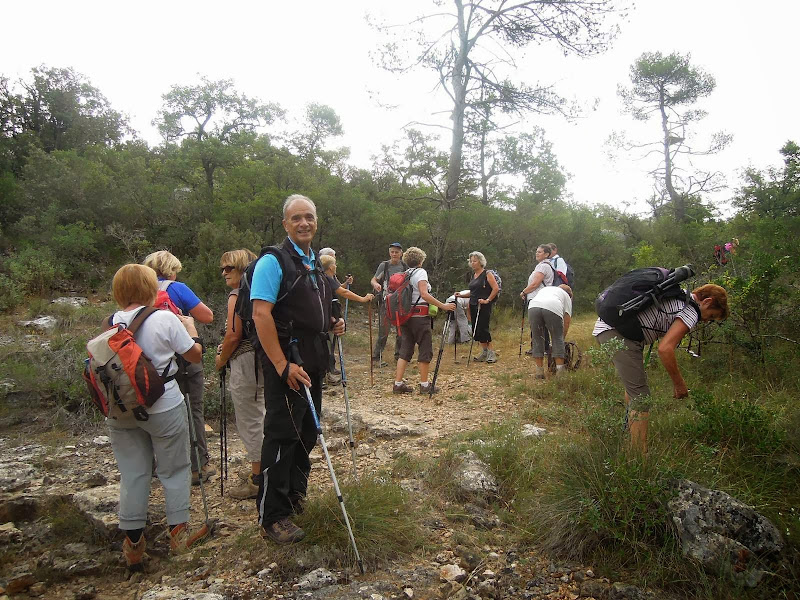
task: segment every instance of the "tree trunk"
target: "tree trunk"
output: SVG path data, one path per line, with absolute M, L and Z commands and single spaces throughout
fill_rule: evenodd
M 467 84 L 469 77 L 469 69 L 467 65 L 468 41 L 464 18 L 464 12 L 461 0 L 455 1 L 458 12 L 459 47 L 454 62 L 451 83 L 454 100 L 454 105 L 452 115 L 453 124 L 452 141 L 447 174 L 447 184 L 445 194 L 445 207 L 448 211 L 453 208 L 458 197 L 458 190 L 461 173 L 464 137 L 464 118 L 466 107 Z
M 665 166 L 665 186 L 670 199 L 675 217 L 678 222 L 683 222 L 685 219 L 685 208 L 683 195 L 676 191 L 673 184 L 671 153 L 670 152 L 670 133 L 667 114 L 665 108 L 664 90 L 662 86 L 659 93 L 659 104 L 662 120 L 663 142 L 663 147 Z

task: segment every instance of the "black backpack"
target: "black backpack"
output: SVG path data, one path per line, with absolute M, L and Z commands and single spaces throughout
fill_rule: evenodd
M 699 307 L 692 299 L 688 291 L 680 288 L 679 283 L 694 275 L 693 269 L 689 265 L 675 269 L 668 269 L 660 267 L 651 267 L 632 270 L 621 277 L 599 294 L 595 302 L 596 312 L 600 318 L 626 338 L 635 341 L 644 341 L 644 334 L 637 318 L 638 313 L 652 304 L 660 307 L 660 301 L 668 299 L 683 299 L 688 303 L 700 314 Z
M 299 272 L 289 252 L 280 246 L 267 246 L 262 249 L 257 259 L 253 260 L 246 268 L 240 280 L 239 289 L 234 309 L 235 314 L 239 316 L 242 322 L 242 338 L 250 341 L 256 351 L 261 347 L 258 336 L 252 316 L 252 302 L 250 296 L 253 274 L 258 260 L 266 254 L 273 254 L 277 259 L 281 267 L 283 274 L 276 303 L 281 301 L 288 295 L 301 279 L 301 276 L 307 274 L 307 269 L 304 273 Z

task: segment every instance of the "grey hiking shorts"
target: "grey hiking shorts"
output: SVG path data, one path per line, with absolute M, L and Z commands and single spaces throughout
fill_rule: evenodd
M 648 385 L 643 359 L 644 343 L 631 340 L 624 337 L 614 329 L 603 332 L 596 336 L 598 342 L 602 344 L 614 338 L 622 340 L 625 345 L 623 349 L 615 353 L 612 360 L 617 372 L 630 399 L 630 409 L 647 413 L 650 409 L 650 389 Z

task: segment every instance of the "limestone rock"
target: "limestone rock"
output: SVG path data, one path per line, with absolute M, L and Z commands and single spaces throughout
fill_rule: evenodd
M 56 327 L 58 321 L 54 316 L 47 315 L 43 316 L 40 316 L 32 320 L 23 320 L 18 322 L 18 325 L 22 327 L 30 328 L 45 332 L 48 332 L 52 330 Z
M 110 446 L 110 440 L 108 436 L 104 435 L 100 435 L 93 438 L 92 442 L 95 446 L 100 447 Z
M 20 573 L 12 577 L 7 581 L 6 588 L 6 592 L 11 595 L 17 594 L 26 590 L 34 584 L 36 583 L 36 578 L 32 573 L 28 572 Z
M 681 542 L 683 553 L 701 563 L 710 570 L 741 573 L 751 568 L 752 556 L 767 557 L 779 554 L 783 549 L 784 543 L 778 530 L 771 522 L 753 508 L 721 491 L 708 489 L 688 480 L 681 480 L 676 483 L 678 495 L 667 503 L 672 523 Z M 743 576 L 747 585 L 755 585 L 761 577 Z
M 336 582 L 336 578 L 331 572 L 324 568 L 317 568 L 301 578 L 298 583 L 298 589 L 303 590 L 315 590 L 332 585 Z
M 113 483 L 108 485 L 83 490 L 73 495 L 73 501 L 78 508 L 92 523 L 101 534 L 110 539 L 118 536 L 118 520 L 117 509 L 119 497 L 119 483 Z
M 522 428 L 522 437 L 540 437 L 546 434 L 547 430 L 538 426 L 530 424 L 525 424 Z
M 448 564 L 441 567 L 439 571 L 439 575 L 443 581 L 449 582 L 453 581 L 461 583 L 466 579 L 467 575 L 466 571 L 456 564 Z
M 582 583 L 580 587 L 580 597 L 587 597 L 602 598 L 607 591 L 609 586 L 601 581 L 595 580 L 587 580 Z
M 140 600 L 224 600 L 224 596 L 217 593 L 201 592 L 197 593 L 189 592 L 176 587 L 162 586 L 158 585 L 150 589 L 142 595 Z
M 55 304 L 70 306 L 77 308 L 88 305 L 88 300 L 86 297 L 76 296 L 70 297 L 60 297 L 53 300 L 52 303 Z
M 0 525 L 0 544 L 5 545 L 3 546 L 13 543 L 18 543 L 22 541 L 22 531 L 15 527 L 14 522 L 8 522 Z
M 488 466 L 482 461 L 471 451 L 467 451 L 462 457 L 462 464 L 455 474 L 456 482 L 463 495 L 484 498 L 497 495 L 498 491 L 498 484 L 494 476 L 490 471 Z

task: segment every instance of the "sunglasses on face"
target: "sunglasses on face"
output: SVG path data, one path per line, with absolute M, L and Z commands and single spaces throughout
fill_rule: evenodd
M 227 266 L 223 266 L 221 269 L 222 273 L 228 274 L 229 273 L 235 269 L 235 267 L 228 265 Z

